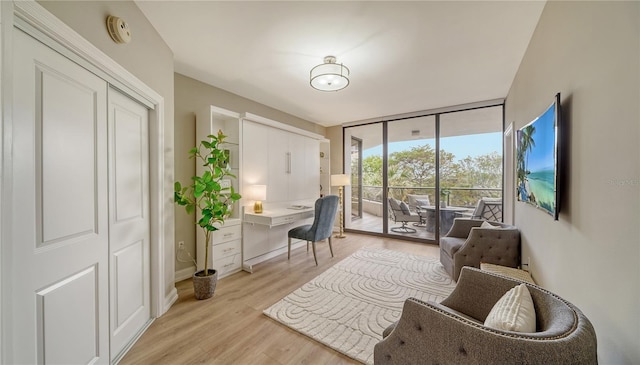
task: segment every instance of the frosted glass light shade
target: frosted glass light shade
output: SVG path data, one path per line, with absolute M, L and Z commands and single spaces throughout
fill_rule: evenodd
M 336 175 L 331 175 L 331 186 L 349 186 L 350 184 L 350 176 L 345 174 L 338 174 Z
M 338 91 L 349 85 L 349 76 L 350 72 L 348 68 L 342 64 L 337 64 L 335 56 L 328 56 L 324 58 L 324 63 L 316 66 L 310 70 L 310 83 L 313 88 L 322 91 Z

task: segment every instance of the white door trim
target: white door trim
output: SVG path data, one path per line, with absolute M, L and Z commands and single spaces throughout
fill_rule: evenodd
M 515 197 L 515 180 L 516 178 L 514 174 L 515 168 L 515 158 L 514 154 L 515 146 L 515 140 L 513 122 L 511 122 L 505 129 L 503 137 L 503 162 L 504 160 L 503 173 L 504 178 L 503 185 L 503 222 L 509 224 L 514 224 Z
M 149 134 L 150 152 L 151 271 L 151 316 L 158 317 L 165 313 L 177 299 L 177 291 L 173 285 L 173 251 L 174 227 L 164 222 L 173 222 L 173 185 L 165 180 L 165 176 L 172 175 L 173 159 L 171 155 L 165 156 L 165 139 L 164 98 L 108 56 L 34 1 L 2 2 L 2 35 L 2 76 L 2 145 L 2 170 L 0 174 L 0 186 L 2 190 L 1 235 L 0 277 L 4 283 L 8 281 L 7 274 L 11 260 L 7 238 L 12 233 L 7 231 L 11 225 L 11 208 L 6 205 L 12 192 L 10 181 L 13 165 L 13 158 L 11 154 L 11 128 L 12 122 L 10 97 L 12 86 L 11 54 L 12 50 L 11 41 L 13 27 L 18 19 L 44 34 L 92 67 L 108 77 L 107 81 L 113 84 L 144 104 L 151 105 Z M 1 325 L 3 329 L 0 344 L 0 361 L 9 356 L 5 338 L 8 318 L 3 315 L 8 309 L 5 300 L 7 287 L 2 284 L 2 294 L 0 294 L 0 308 L 3 312 Z

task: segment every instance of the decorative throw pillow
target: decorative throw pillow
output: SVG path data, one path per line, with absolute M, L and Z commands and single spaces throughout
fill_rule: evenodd
M 416 205 L 419 206 L 430 206 L 430 202 L 429 199 L 416 199 Z
M 400 202 L 400 208 L 405 215 L 410 215 L 410 211 L 409 207 L 404 201 Z
M 532 333 L 536 331 L 536 316 L 532 298 L 526 284 L 521 284 L 511 289 L 506 293 L 502 297 L 493 307 L 486 319 L 484 325 L 491 328 L 502 330 L 520 332 Z
M 481 228 L 494 229 L 498 229 L 502 227 L 496 226 L 495 226 L 486 221 L 483 221 L 480 227 Z

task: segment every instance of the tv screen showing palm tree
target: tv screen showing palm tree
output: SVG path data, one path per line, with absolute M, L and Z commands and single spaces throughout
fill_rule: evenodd
M 526 202 L 549 213 L 554 219 L 558 219 L 558 185 L 558 125 L 560 113 L 560 94 L 558 93 L 553 103 L 537 118 L 517 131 L 517 154 L 516 158 L 517 194 L 518 201 Z

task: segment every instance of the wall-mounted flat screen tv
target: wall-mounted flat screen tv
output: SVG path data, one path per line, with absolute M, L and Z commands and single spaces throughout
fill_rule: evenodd
M 553 103 L 540 115 L 531 122 L 517 131 L 516 173 L 517 183 L 517 199 L 532 205 L 550 214 L 557 220 L 559 209 L 559 141 L 561 120 L 560 105 L 560 96 L 558 92 Z

